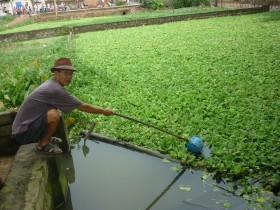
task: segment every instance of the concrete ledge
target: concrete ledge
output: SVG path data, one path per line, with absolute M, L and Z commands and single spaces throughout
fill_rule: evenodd
M 62 158 L 63 155 L 43 155 L 35 153 L 34 149 L 35 145 L 33 144 L 28 144 L 20 147 L 15 157 L 15 159 L 11 167 L 8 175 L 5 181 L 5 185 L 0 194 L 0 210 L 13 210 L 18 209 L 25 210 L 54 209 L 54 207 L 65 201 L 67 196 L 68 184 Z

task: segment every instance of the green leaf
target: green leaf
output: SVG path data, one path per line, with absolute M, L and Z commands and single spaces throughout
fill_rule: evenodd
M 185 191 L 190 191 L 191 189 L 191 187 L 187 185 L 188 186 L 179 186 L 179 189 Z
M 224 205 L 225 208 L 228 209 L 232 206 L 231 205 L 229 202 L 225 202 Z

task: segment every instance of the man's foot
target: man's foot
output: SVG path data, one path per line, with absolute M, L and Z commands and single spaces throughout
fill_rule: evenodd
M 51 137 L 50 143 L 58 147 L 61 142 L 62 144 L 62 139 L 61 139 L 57 137 Z
M 60 154 L 63 152 L 60 148 L 54 145 L 49 142 L 48 143 L 40 148 L 41 147 L 36 146 L 35 151 L 36 153 L 43 154 L 53 155 Z

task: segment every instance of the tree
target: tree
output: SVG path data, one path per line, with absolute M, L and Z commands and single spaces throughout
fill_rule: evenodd
M 216 8 L 218 5 L 218 0 L 214 0 L 214 4 L 213 4 Z

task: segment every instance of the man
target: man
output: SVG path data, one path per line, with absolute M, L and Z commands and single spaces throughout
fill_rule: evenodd
M 56 143 L 61 140 L 52 136 L 56 129 L 60 118 L 60 113 L 58 110 L 68 114 L 75 108 L 88 113 L 101 114 L 108 116 L 113 115 L 113 111 L 109 108 L 103 109 L 84 103 L 68 92 L 64 87 L 71 83 L 73 75 L 76 70 L 72 65 L 70 58 L 60 58 L 55 61 L 54 67 L 50 69 L 55 77 L 43 83 L 26 98 L 20 107 L 12 126 L 12 136 L 20 145 L 34 142 L 38 142 L 36 146 L 36 152 L 47 154 L 57 154 L 62 153 L 62 150 L 56 146 Z

